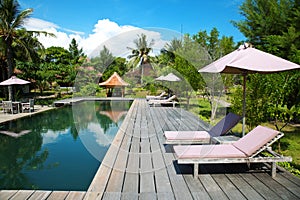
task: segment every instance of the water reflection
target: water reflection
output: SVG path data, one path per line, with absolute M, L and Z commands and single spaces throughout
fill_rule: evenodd
M 85 102 L 77 105 L 75 110 L 70 107 L 57 109 L 43 113 L 30 117 L 20 119 L 3 124 L 0 124 L 0 131 L 8 131 L 18 134 L 25 130 L 30 130 L 30 132 L 19 137 L 12 137 L 4 134 L 0 134 L 0 189 L 34 189 L 57 190 L 86 190 L 99 166 L 99 165 L 125 116 L 120 117 L 119 121 L 115 121 L 107 116 L 100 113 L 109 109 L 114 109 L 114 106 L 111 102 L 106 103 L 100 102 Z M 128 102 L 123 105 L 123 111 L 129 109 L 130 103 Z M 115 106 L 119 111 L 122 106 Z

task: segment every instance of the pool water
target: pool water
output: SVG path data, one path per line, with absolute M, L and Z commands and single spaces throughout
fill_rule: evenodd
M 0 125 L 0 130 L 10 131 L 16 133 L 26 130 L 30 131 L 29 133 L 18 137 L 13 137 L 0 134 L 0 189 L 28 189 L 51 190 L 69 190 L 86 191 L 88 188 L 102 160 L 121 124 L 131 104 L 131 101 L 92 101 L 90 102 L 84 102 L 71 106 L 52 110 L 6 123 Z

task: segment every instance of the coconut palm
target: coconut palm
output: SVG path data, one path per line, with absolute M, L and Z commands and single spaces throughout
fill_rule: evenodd
M 0 0 L 0 37 L 5 46 L 5 52 L 7 68 L 7 74 L 9 78 L 13 73 L 15 63 L 14 62 L 14 51 L 13 44 L 15 43 L 24 48 L 26 55 L 31 55 L 27 52 L 31 52 L 28 48 L 21 35 L 23 34 L 18 34 L 22 25 L 24 25 L 26 19 L 28 19 L 30 15 L 33 11 L 32 9 L 26 9 L 22 11 L 20 10 L 20 6 L 17 0 Z M 9 100 L 13 100 L 13 92 L 12 87 L 9 87 Z M 43 34 L 47 35 L 48 33 L 44 32 L 34 31 L 28 31 L 37 34 Z M 26 31 L 28 30 L 22 29 Z M 54 34 L 49 34 L 52 35 Z
M 141 78 L 140 82 L 142 85 L 143 81 L 144 67 L 147 65 L 152 67 L 150 59 L 149 54 L 152 50 L 152 48 L 150 48 L 154 45 L 154 41 L 153 39 L 148 43 L 146 34 L 141 33 L 143 34 L 137 36 L 139 37 L 133 41 L 135 45 L 135 48 L 128 47 L 126 47 L 132 51 L 130 56 L 129 54 L 128 58 L 130 59 L 130 63 L 129 63 L 132 68 L 139 67 L 141 67 Z

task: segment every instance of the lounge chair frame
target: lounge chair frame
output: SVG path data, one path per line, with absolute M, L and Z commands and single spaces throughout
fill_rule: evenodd
M 196 179 L 198 178 L 199 170 L 199 165 L 202 164 L 219 164 L 242 163 L 246 163 L 250 166 L 250 163 L 271 163 L 271 175 L 273 179 L 276 175 L 276 163 L 279 162 L 291 162 L 293 158 L 283 156 L 273 151 L 272 150 L 270 146 L 280 138 L 284 136 L 284 134 L 280 132 L 279 131 L 278 135 L 259 149 L 252 155 L 248 157 L 242 158 L 229 158 L 231 157 L 225 158 L 177 158 L 178 164 L 193 164 L 194 166 L 194 178 Z M 268 157 L 260 156 L 260 153 L 264 151 L 266 151 L 270 153 L 274 157 Z
M 175 132 L 171 134 L 176 134 L 176 133 L 180 134 L 180 132 L 184 134 L 188 134 L 192 135 L 197 133 L 195 132 L 202 132 L 203 136 L 205 133 L 208 137 L 198 138 L 200 139 L 195 138 L 180 140 L 182 139 L 170 139 L 166 138 L 166 144 L 207 144 L 212 143 L 213 139 L 213 135 L 216 133 L 212 133 L 209 131 L 217 131 L 213 129 L 218 129 L 218 135 L 214 135 L 217 136 L 223 136 L 230 132 L 235 125 L 238 124 L 242 117 L 233 113 L 228 113 L 227 115 L 214 126 L 209 130 L 207 131 L 165 131 L 165 135 L 166 133 L 167 132 Z M 219 130 L 218 127 L 220 128 L 220 125 L 222 130 Z M 226 120 L 230 119 L 231 121 L 229 122 Z M 238 136 L 234 138 L 238 139 Z
M 157 100 L 150 100 L 149 99 L 148 104 L 151 106 L 155 107 L 157 105 L 161 105 L 159 106 L 166 105 L 172 105 L 174 107 L 179 104 L 175 99 L 177 98 L 176 95 L 174 95 L 168 98 L 169 99 Z

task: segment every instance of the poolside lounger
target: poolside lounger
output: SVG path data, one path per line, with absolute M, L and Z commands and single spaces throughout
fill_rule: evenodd
M 177 100 L 177 96 L 175 95 L 172 96 L 167 99 L 159 100 L 149 100 L 148 103 L 150 106 L 154 106 L 155 107 L 157 105 L 161 105 L 159 106 L 166 105 L 173 105 L 174 108 L 178 103 Z
M 272 177 L 276 177 L 276 162 L 288 162 L 292 161 L 292 157 L 284 157 L 276 153 L 271 150 L 271 144 L 272 144 L 284 135 L 284 134 L 278 131 L 262 126 L 258 126 L 243 137 L 237 141 L 231 144 L 207 145 L 193 145 L 175 146 L 173 147 L 179 164 L 194 164 L 194 178 L 197 178 L 198 174 L 199 164 L 236 163 L 262 163 L 271 162 L 271 173 Z M 272 154 L 272 157 L 266 157 L 259 155 L 263 151 L 267 151 Z
M 208 131 L 165 131 L 164 134 L 166 138 L 166 144 L 199 144 L 210 143 L 212 139 L 212 137 L 222 136 L 226 134 L 241 120 L 241 116 L 237 115 L 233 113 L 228 113 L 227 115 Z
M 147 101 L 152 100 L 161 100 L 165 98 L 163 97 L 167 94 L 164 90 L 160 95 L 156 96 L 146 96 L 146 99 Z

